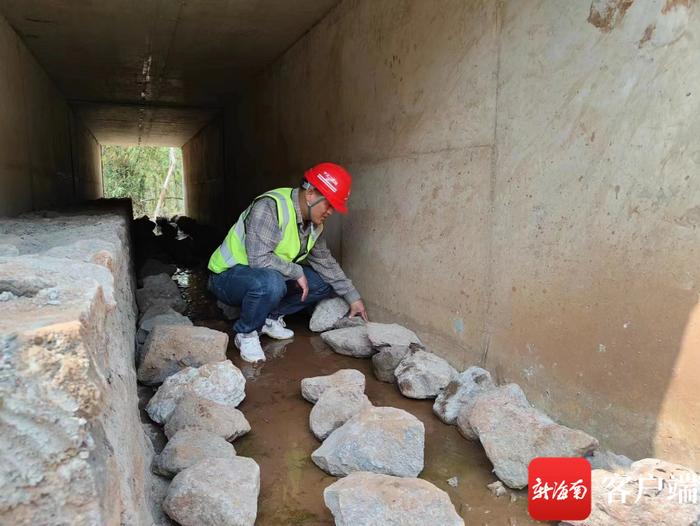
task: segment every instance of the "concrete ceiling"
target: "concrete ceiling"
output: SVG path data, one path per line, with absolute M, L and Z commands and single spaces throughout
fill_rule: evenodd
M 187 135 L 195 120 L 188 121 L 186 128 L 177 129 L 177 125 L 190 117 L 201 121 L 201 114 L 192 111 L 193 107 L 206 106 L 205 113 L 218 106 L 245 81 L 279 56 L 330 10 L 340 0 L 0 0 L 0 10 L 67 98 L 80 104 L 89 102 L 92 114 L 90 128 L 98 139 L 114 143 L 129 135 L 129 129 L 140 133 L 141 144 L 150 144 L 150 138 L 160 141 L 169 134 Z M 116 118 L 115 104 L 123 107 L 123 113 Z M 113 105 L 100 111 L 94 103 Z M 167 106 L 162 112 L 153 107 L 163 104 Z M 179 106 L 186 106 L 180 116 L 176 116 Z

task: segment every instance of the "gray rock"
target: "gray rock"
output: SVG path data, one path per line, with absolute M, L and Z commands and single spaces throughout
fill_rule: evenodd
M 394 383 L 396 379 L 394 372 L 397 367 L 409 351 L 409 347 L 399 346 L 390 346 L 382 348 L 377 354 L 372 356 L 372 360 L 373 370 L 376 378 L 381 381 L 390 383 Z
M 561 525 L 600 526 L 652 525 L 657 526 L 696 526 L 700 517 L 700 503 L 697 498 L 697 492 L 692 499 L 693 492 L 697 491 L 697 474 L 689 468 L 667 462 L 659 459 L 649 458 L 632 463 L 629 470 L 623 474 L 596 469 L 592 473 L 592 505 L 591 514 L 583 521 L 563 521 Z M 682 498 L 680 491 L 686 491 L 691 498 Z M 627 496 L 623 504 L 622 495 L 626 492 Z M 612 490 L 612 499 L 608 498 Z
M 226 440 L 231 441 L 249 432 L 251 428 L 247 420 L 241 411 L 228 405 L 221 404 L 211 400 L 190 393 L 184 395 L 177 405 L 173 413 L 167 421 L 164 428 L 165 435 L 169 438 L 179 431 L 186 429 L 201 429 L 214 434 Z
M 495 497 L 500 497 L 507 494 L 507 490 L 500 480 L 487 484 L 487 487 Z
M 456 420 L 456 424 L 461 434 L 466 438 L 470 440 L 478 440 L 478 436 L 470 424 L 469 417 L 474 404 L 477 398 L 490 390 L 487 390 L 475 393 L 474 399 L 461 407 Z M 507 399 L 509 404 L 515 404 L 529 409 L 530 404 L 521 388 L 516 384 L 508 384 L 503 386 L 498 387 L 499 391 L 497 399 L 502 401 Z
M 333 329 L 337 329 L 354 327 L 363 326 L 367 323 L 359 316 L 354 316 L 352 317 L 343 317 L 334 324 Z
M 417 399 L 435 398 L 459 373 L 445 360 L 428 351 L 422 350 L 417 351 L 408 353 L 395 369 L 395 374 L 399 389 L 404 396 Z
M 397 324 L 387 324 L 371 322 L 366 324 L 368 337 L 373 347 L 377 348 L 385 346 L 400 346 L 407 347 L 412 343 L 421 345 L 421 341 L 415 333 L 409 329 Z
M 439 393 L 433 406 L 433 411 L 444 423 L 452 425 L 456 423 L 457 417 L 462 407 L 467 406 L 471 407 L 479 394 L 495 387 L 489 372 L 479 367 L 473 366 L 460 373 L 443 391 Z
M 0 293 L 0 302 L 7 302 L 18 298 L 17 297 L 16 295 L 9 291 L 4 291 Z
M 227 360 L 222 362 L 206 364 L 198 368 L 189 367 L 167 378 L 148 403 L 146 410 L 151 419 L 162 424 L 167 422 L 181 398 L 189 393 L 235 408 L 245 397 L 245 378 L 239 369 Z
M 324 391 L 310 412 L 309 421 L 311 430 L 318 440 L 323 440 L 333 431 L 341 426 L 348 420 L 365 408 L 372 405 L 366 395 L 355 387 L 346 388 L 331 388 Z
M 176 284 L 168 274 L 157 274 L 159 275 L 145 277 L 143 280 L 143 287 L 136 290 L 136 300 L 140 312 L 144 312 L 154 305 L 160 305 L 167 306 L 180 313 L 184 312 L 186 308 L 186 303 L 182 297 Z
M 139 283 L 143 283 L 143 279 L 149 276 L 152 276 L 160 274 L 164 274 L 171 276 L 177 271 L 177 265 L 164 263 L 156 259 L 147 259 L 138 271 L 137 275 Z
M 376 352 L 372 347 L 369 339 L 368 339 L 366 326 L 362 325 L 355 327 L 350 327 L 328 331 L 321 334 L 322 340 L 330 346 L 336 353 L 359 358 L 364 358 L 369 357 Z
M 355 472 L 333 483 L 324 490 L 324 502 L 334 516 L 336 526 L 434 526 L 464 526 L 464 522 L 457 513 L 447 493 L 425 480 L 414 478 L 404 478 L 366 472 Z
M 330 375 L 313 377 L 302 379 L 301 384 L 301 393 L 303 398 L 312 403 L 316 403 L 325 390 L 332 388 L 349 388 L 354 389 L 362 393 L 365 387 L 365 375 L 356 369 L 341 369 Z
M 165 476 L 172 476 L 206 458 L 232 458 L 236 456 L 235 448 L 221 437 L 207 431 L 195 429 L 183 429 L 175 434 L 169 441 L 159 455 L 155 458 L 153 469 L 156 473 Z
M 585 457 L 591 465 L 591 469 L 602 469 L 622 473 L 628 470 L 633 462 L 631 459 L 623 455 L 617 454 L 607 450 L 596 450 Z
M 219 300 L 216 302 L 217 306 L 222 312 L 224 316 L 227 320 L 237 320 L 240 316 L 240 306 L 235 306 L 229 305 Z
M 350 308 L 347 302 L 343 298 L 337 297 L 321 300 L 316 306 L 310 321 L 309 327 L 312 332 L 323 332 L 334 328 L 335 324 L 348 313 Z
M 199 326 L 167 325 L 156 325 L 149 334 L 141 352 L 142 360 L 137 373 L 138 380 L 144 384 L 153 385 L 160 383 L 168 377 L 186 367 L 198 367 L 207 363 L 220 362 L 226 360 L 226 350 L 228 343 L 228 337 L 226 333 Z
M 528 484 L 528 465 L 535 457 L 574 457 L 583 456 L 598 448 L 598 441 L 580 430 L 574 430 L 556 423 L 539 410 L 523 405 L 521 400 L 513 395 L 512 388 L 506 389 L 499 387 L 486 392 L 478 396 L 469 415 L 469 422 L 479 438 L 498 478 L 511 488 L 521 489 Z
M 257 502 L 260 486 L 260 472 L 257 463 L 252 459 L 243 457 L 227 458 L 212 458 L 204 460 L 178 473 L 170 485 L 163 507 L 168 515 L 183 526 L 254 526 L 257 514 Z
M 177 325 L 192 326 L 192 321 L 187 317 L 166 306 L 151 307 L 141 319 L 137 333 L 137 342 L 141 344 L 145 343 L 147 337 L 156 325 Z
M 16 246 L 8 244 L 0 244 L 0 257 L 14 257 L 20 254 L 19 250 Z
M 415 417 L 404 410 L 388 407 L 369 407 L 362 411 L 330 434 L 319 448 L 311 454 L 312 461 L 324 471 L 334 476 L 344 476 L 355 471 L 365 471 L 405 477 L 417 477 L 424 467 L 424 425 Z

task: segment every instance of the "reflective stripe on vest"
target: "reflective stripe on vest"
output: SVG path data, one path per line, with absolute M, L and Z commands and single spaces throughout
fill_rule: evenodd
M 314 246 L 322 231 L 322 227 L 318 229 L 313 227 L 308 239 L 306 250 L 301 249 L 294 204 L 291 197 L 293 189 L 289 188 L 281 188 L 264 193 L 255 199 L 247 209 L 243 212 L 222 243 L 211 256 L 208 267 L 212 272 L 220 273 L 237 264 L 248 264 L 248 259 L 245 250 L 245 240 L 246 234 L 245 221 L 253 206 L 260 199 L 268 197 L 273 199 L 277 205 L 278 223 L 283 236 L 273 252 L 284 261 L 303 261 Z M 295 220 L 290 224 L 290 219 L 293 215 Z

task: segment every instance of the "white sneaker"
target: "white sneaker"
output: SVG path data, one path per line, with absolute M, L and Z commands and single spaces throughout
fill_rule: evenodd
M 273 319 L 267 318 L 264 325 L 261 330 L 262 334 L 265 334 L 272 338 L 280 340 L 289 339 L 295 335 L 293 331 L 285 328 L 286 326 L 282 316 L 277 319 Z
M 245 361 L 253 363 L 266 360 L 265 355 L 261 347 L 257 331 L 253 331 L 249 333 L 239 333 L 235 335 L 234 342 L 235 346 L 239 349 L 241 358 Z

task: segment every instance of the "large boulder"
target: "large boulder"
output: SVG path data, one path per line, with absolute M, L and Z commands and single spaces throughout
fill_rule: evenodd
M 306 378 L 301 380 L 301 393 L 303 398 L 312 403 L 316 403 L 321 395 L 329 388 L 350 388 L 362 393 L 365 388 L 365 375 L 356 369 L 341 369 L 330 375 L 321 376 Z
M 376 348 L 387 346 L 398 346 L 407 347 L 411 344 L 416 344 L 421 345 L 421 341 L 415 333 L 409 329 L 397 324 L 387 324 L 372 322 L 366 324 L 368 338 L 372 346 Z
M 311 456 L 314 463 L 327 473 L 336 476 L 344 476 L 355 471 L 365 471 L 405 477 L 417 477 L 424 467 L 424 438 L 425 432 L 423 423 L 411 414 L 403 410 L 389 407 L 369 407 L 362 411 L 330 434 L 319 448 L 313 452 Z
M 153 469 L 156 473 L 165 476 L 172 476 L 206 458 L 232 458 L 236 456 L 235 448 L 221 437 L 207 431 L 194 429 L 184 429 L 176 433 L 168 442 L 159 455 L 155 458 Z
M 376 352 L 372 347 L 367 335 L 367 329 L 364 324 L 359 326 L 331 330 L 321 334 L 322 340 L 332 348 L 336 353 L 359 358 L 365 358 L 369 357 Z
M 698 474 L 688 468 L 658 459 L 650 458 L 633 462 L 627 472 L 615 473 L 600 469 L 592 470 L 592 502 L 591 513 L 586 519 L 578 521 L 563 521 L 561 525 L 602 526 L 653 525 L 658 526 L 697 526 L 700 522 L 700 502 L 697 497 Z
M 416 478 L 404 478 L 366 472 L 354 472 L 327 487 L 324 491 L 324 502 L 334 516 L 336 526 L 424 526 L 428 525 L 451 526 L 463 526 L 464 522 L 457 513 L 447 493 L 427 481 Z
M 312 332 L 323 332 L 333 329 L 336 323 L 348 313 L 350 308 L 348 303 L 342 298 L 338 297 L 321 300 L 316 306 L 310 321 L 309 327 Z
M 364 409 L 372 405 L 366 395 L 355 387 L 331 388 L 324 391 L 310 412 L 309 422 L 312 433 L 320 440 L 324 440 L 330 433 L 341 426 L 349 419 Z
M 198 429 L 210 432 L 226 440 L 231 441 L 249 432 L 251 428 L 247 420 L 241 411 L 233 407 L 216 402 L 196 395 L 191 392 L 183 396 L 165 425 L 164 429 L 165 435 L 169 438 L 181 430 L 190 429 Z
M 455 424 L 460 410 L 466 406 L 471 407 L 479 394 L 495 387 L 489 372 L 479 367 L 473 366 L 460 373 L 453 381 L 451 381 L 443 391 L 439 393 L 433 406 L 434 413 L 445 423 L 450 425 Z
M 535 457 L 581 457 L 598 448 L 598 441 L 585 433 L 557 424 L 541 411 L 523 404 L 519 399 L 513 396 L 512 387 L 505 389 L 501 387 L 490 390 L 478 396 L 469 415 L 469 422 L 479 438 L 498 478 L 511 488 L 520 489 L 528 484 L 528 465 Z
M 174 325 L 193 326 L 192 321 L 187 317 L 175 311 L 171 307 L 160 305 L 152 306 L 142 317 L 137 332 L 137 343 L 144 344 L 149 334 L 156 325 Z
M 167 514 L 182 526 L 201 526 L 205 525 L 228 526 L 254 526 L 257 515 L 257 503 L 260 486 L 260 472 L 257 463 L 253 459 L 242 457 L 233 458 L 212 458 L 206 459 L 178 473 L 170 485 L 163 507 Z
M 151 419 L 162 424 L 167 422 L 181 398 L 189 393 L 235 408 L 245 397 L 245 378 L 239 369 L 227 360 L 221 362 L 206 364 L 198 368 L 189 367 L 167 378 L 148 403 L 146 410 Z
M 423 350 L 417 350 L 407 354 L 397 367 L 394 373 L 400 390 L 403 395 L 410 398 L 419 399 L 435 398 L 459 373 L 446 361 L 433 353 Z
M 409 348 L 404 346 L 388 346 L 380 349 L 378 353 L 372 356 L 372 364 L 375 377 L 383 382 L 393 383 L 397 381 L 394 373 L 399 364 L 409 351 Z
M 142 354 L 142 360 L 137 373 L 138 380 L 144 384 L 153 385 L 161 383 L 168 377 L 186 367 L 198 367 L 207 363 L 226 361 L 226 350 L 228 343 L 228 337 L 226 333 L 199 326 L 167 325 L 156 325 L 150 333 L 143 347 Z
M 498 387 L 498 393 L 494 393 L 493 397 L 489 399 L 499 403 L 508 403 L 512 405 L 517 405 L 525 408 L 529 408 L 530 404 L 521 388 L 516 384 L 508 384 L 503 386 Z M 474 403 L 478 397 L 489 390 L 475 393 L 474 399 L 460 408 L 456 421 L 459 432 L 466 438 L 470 440 L 478 440 L 478 436 L 476 432 L 472 427 L 469 419 Z
M 143 278 L 143 287 L 136 290 L 136 300 L 140 312 L 144 312 L 154 305 L 162 305 L 170 307 L 174 310 L 181 313 L 185 311 L 186 307 L 186 302 L 182 297 L 176 284 L 168 274 L 159 274 Z

